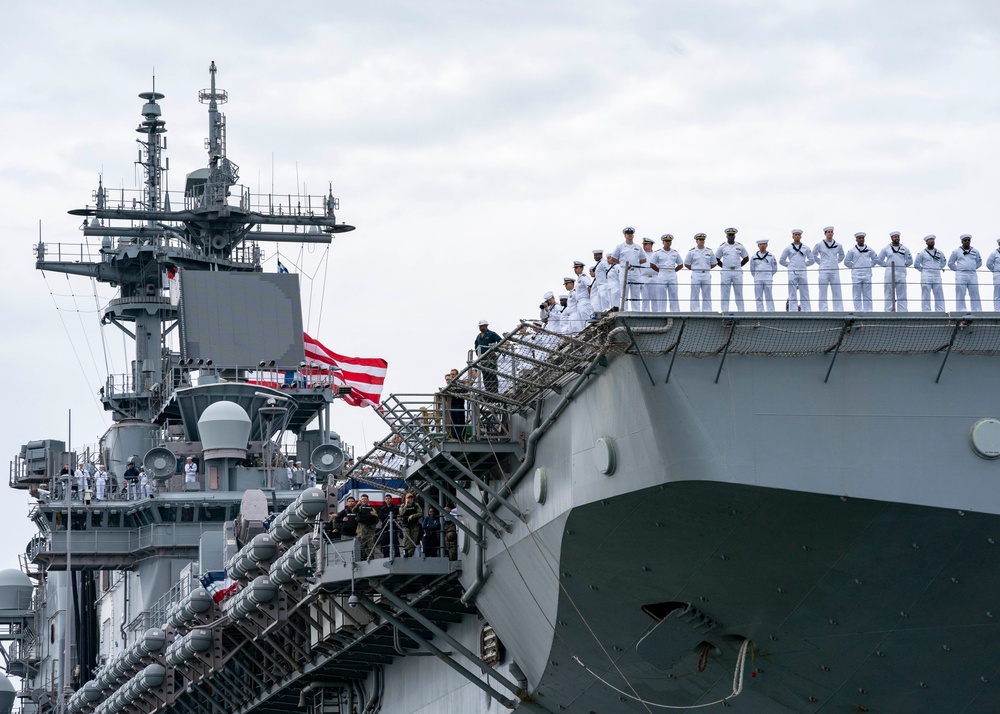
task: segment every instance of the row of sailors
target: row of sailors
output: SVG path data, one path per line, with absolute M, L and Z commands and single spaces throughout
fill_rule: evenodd
M 673 235 L 662 235 L 663 248 L 654 251 L 652 239 L 644 238 L 641 247 L 634 242 L 634 228 L 623 229 L 625 240 L 605 256 L 603 249 L 593 250 L 596 265 L 586 274 L 584 262 L 574 262 L 575 277 L 563 278 L 567 292 L 557 305 L 553 293 L 545 293 L 539 315 L 549 331 L 568 333 L 578 331 L 599 313 L 619 309 L 624 291 L 628 309 L 652 312 L 679 311 L 677 272 L 685 268 L 692 271 L 690 311 L 711 311 L 711 270 L 720 267 L 722 311 L 728 311 L 731 293 L 738 311 L 743 311 L 743 268 L 749 263 L 754 282 L 757 311 L 774 311 L 772 284 L 779 263 L 788 269 L 788 309 L 792 311 L 811 310 L 806 267 L 819 266 L 819 310 L 844 310 L 838 269 L 841 263 L 851 270 L 855 311 L 872 311 L 872 268 L 881 266 L 887 269 L 884 291 L 885 311 L 907 311 L 906 268 L 913 267 L 921 273 L 922 311 L 945 311 L 942 273 L 947 267 L 956 273 L 956 309 L 964 312 L 968 296 L 971 311 L 982 310 L 976 270 L 984 264 L 980 252 L 971 246 L 971 234 L 961 235 L 960 246 L 947 257 L 935 247 L 936 236 L 925 236 L 925 248 L 914 256 L 900 240 L 900 232 L 890 232 L 890 241 L 879 253 L 866 246 L 866 233 L 855 233 L 855 245 L 847 250 L 834 239 L 834 227 L 826 226 L 823 239 L 812 248 L 802 243 L 802 230 L 792 230 L 792 242 L 777 257 L 768 250 L 769 240 L 757 240 L 757 250 L 752 256 L 736 239 L 737 229 L 726 228 L 726 241 L 714 251 L 705 247 L 706 234 L 695 234 L 696 246 L 683 258 L 672 247 Z M 994 275 L 994 309 L 1000 312 L 1000 246 L 987 257 L 986 266 Z

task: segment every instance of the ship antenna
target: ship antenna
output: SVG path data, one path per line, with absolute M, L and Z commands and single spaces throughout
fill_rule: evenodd
M 163 168 L 160 163 L 165 144 L 161 136 L 166 133 L 165 122 L 161 118 L 161 111 L 158 101 L 166 96 L 155 91 L 155 73 L 152 81 L 154 90 L 137 95 L 146 102 L 141 111 L 143 119 L 135 132 L 145 135 L 145 139 L 136 141 L 141 145 L 138 164 L 143 167 L 145 175 L 145 202 L 147 211 L 158 211 L 161 207 L 161 183 Z
M 199 91 L 199 102 L 208 105 L 209 135 L 205 143 L 208 152 L 210 173 L 206 188 L 206 193 L 210 205 L 224 205 L 229 194 L 229 188 L 239 180 L 239 167 L 228 159 L 226 153 L 226 119 L 224 114 L 219 111 L 219 105 L 228 102 L 228 93 L 216 87 L 216 66 L 214 59 L 210 64 L 210 88 Z

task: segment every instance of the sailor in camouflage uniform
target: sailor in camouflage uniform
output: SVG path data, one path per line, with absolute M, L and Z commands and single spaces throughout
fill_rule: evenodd
M 406 493 L 403 504 L 399 507 L 399 518 L 402 544 L 405 558 L 413 556 L 417 545 L 420 540 L 420 526 L 422 518 L 422 510 L 416 502 L 414 493 Z

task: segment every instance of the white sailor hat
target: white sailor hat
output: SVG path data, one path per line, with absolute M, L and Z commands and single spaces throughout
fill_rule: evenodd
M 768 239 L 766 238 L 761 238 L 756 241 L 757 246 L 758 245 L 767 245 L 768 243 Z
M 600 248 L 596 249 L 593 249 L 592 252 L 594 254 L 603 254 L 604 252 L 604 250 Z
M 855 239 L 856 238 L 864 238 L 866 237 L 866 233 L 862 232 L 858 232 L 854 234 Z
M 561 300 L 567 300 L 568 302 L 568 295 L 564 294 L 563 294 L 559 296 L 560 301 Z
M 732 227 L 727 227 L 724 232 L 728 235 L 729 234 L 735 234 L 738 232 L 736 228 Z
M 193 457 L 188 455 L 187 460 L 193 460 Z
M 622 233 L 625 234 L 633 234 L 635 233 L 635 229 L 630 226 L 626 226 L 628 227 L 623 228 Z
M 580 267 L 584 267 L 585 265 L 585 263 L 581 261 L 574 261 L 573 266 L 575 267 L 579 266 Z
M 673 239 L 673 235 L 668 233 L 661 236 L 661 241 L 672 241 Z
M 967 240 L 965 239 L 971 240 L 972 237 L 971 234 L 963 234 L 959 237 L 961 241 Z
M 577 279 L 569 277 L 564 277 L 563 281 L 565 285 L 567 282 L 571 283 L 575 283 Z
M 554 297 L 554 293 L 551 291 L 547 291 L 543 296 L 544 301 Z
M 479 321 L 478 325 L 481 326 L 488 326 L 488 320 L 484 319 L 483 319 Z
M 936 236 L 934 234 L 930 234 L 926 236 L 925 235 L 924 240 L 926 242 L 936 240 Z
M 707 237 L 705 233 L 696 233 L 694 237 L 695 240 L 703 240 L 707 238 Z
M 888 235 L 891 237 L 897 237 L 901 235 L 899 231 L 893 231 Z
M 652 244 L 654 243 L 653 239 L 652 239 L 648 237 L 644 237 L 642 240 L 643 245 L 644 244 Z
M 803 234 L 803 230 L 798 228 L 796 228 L 791 230 L 791 234 L 799 234 L 799 235 Z
M 827 226 L 823 228 L 823 232 L 834 231 L 834 227 L 832 226 Z

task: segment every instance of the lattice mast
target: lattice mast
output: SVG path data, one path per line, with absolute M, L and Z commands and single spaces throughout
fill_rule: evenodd
M 228 101 L 228 93 L 216 86 L 217 65 L 210 63 L 210 87 L 199 92 L 199 100 L 208 106 L 207 166 L 187 174 L 183 194 L 175 198 L 176 209 L 171 206 L 170 193 L 164 187 L 169 164 L 166 158 L 166 126 L 159 103 L 165 95 L 154 90 L 138 94 L 142 101 L 138 162 L 145 176 L 140 191 L 108 191 L 100 177 L 92 206 L 71 210 L 70 214 L 83 217 L 83 235 L 102 241 L 96 255 L 90 245 L 36 244 L 36 269 L 89 277 L 119 288 L 119 294 L 102 311 L 101 323 L 116 325 L 135 342 L 135 355 L 127 375 L 110 375 L 102 391 L 102 400 L 117 422 L 126 419 L 152 421 L 173 385 L 166 378 L 180 362 L 180 355 L 171 352 L 165 339 L 178 320 L 176 301 L 171 299 L 168 277 L 180 270 L 251 272 L 261 270 L 262 255 L 259 242 L 330 243 L 332 234 L 351 231 L 355 227 L 337 222 L 335 212 L 340 206 L 332 194 L 309 197 L 289 194 L 279 197 L 251 193 L 247 187 L 237 185 L 240 168 L 226 156 L 226 119 L 218 107 Z

